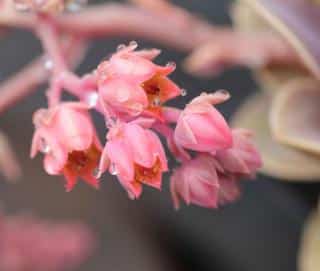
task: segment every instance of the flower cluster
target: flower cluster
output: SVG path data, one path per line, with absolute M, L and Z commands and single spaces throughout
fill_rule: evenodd
M 72 223 L 54 224 L 50 222 L 41 220 L 31 216 L 17 215 L 19 216 L 1 216 L 0 221 L 0 270 L 7 271 L 43 271 L 41 270 L 55 271 L 70 270 L 79 266 L 91 253 L 94 246 L 94 239 L 91 232 L 84 225 L 76 223 Z
M 67 86 L 80 98 L 80 102 L 59 102 L 46 109 L 39 109 L 34 115 L 35 132 L 31 152 L 32 158 L 39 150 L 45 154 L 44 167 L 49 175 L 65 175 L 67 191 L 71 191 L 79 177 L 97 189 L 99 183 L 98 179 L 107 171 L 117 177 L 131 199 L 139 198 L 145 184 L 160 190 L 162 185 L 162 175 L 169 170 L 165 151 L 158 134 L 162 135 L 167 141 L 168 148 L 181 166 L 175 170 L 171 178 L 171 191 L 175 206 L 178 207 L 179 200 L 183 199 L 187 204 L 191 203 L 207 207 L 216 207 L 220 204 L 235 200 L 239 194 L 238 181 L 240 177 L 252 177 L 261 165 L 259 154 L 251 143 L 249 132 L 242 130 L 232 130 L 222 115 L 214 106 L 227 100 L 230 95 L 225 91 L 218 91 L 211 94 L 203 93 L 194 99 L 182 110 L 164 105 L 167 101 L 187 93 L 168 77 L 176 68 L 172 62 L 164 66 L 157 65 L 152 60 L 161 52 L 157 49 L 136 51 L 136 42 L 132 42 L 127 46 L 120 46 L 110 59 L 102 62 L 92 74 L 87 74 L 74 83 L 64 82 L 72 79 L 65 75 L 59 84 Z M 100 142 L 89 114 L 91 108 L 98 110 L 104 117 L 108 130 L 104 147 Z

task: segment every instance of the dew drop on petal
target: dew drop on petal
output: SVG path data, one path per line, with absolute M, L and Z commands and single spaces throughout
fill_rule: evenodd
M 110 169 L 110 174 L 113 175 L 117 175 L 118 173 L 115 163 L 111 163 L 110 167 L 109 171 Z
M 155 99 L 154 97 L 153 103 L 152 101 L 153 106 L 160 106 L 161 105 L 161 101 L 157 96 Z
M 186 96 L 187 94 L 187 90 L 185 89 L 181 89 L 181 96 Z
M 98 178 L 99 170 L 98 166 L 97 168 L 96 168 L 92 171 L 92 175 L 96 178 Z
M 47 154 L 45 153 L 49 153 L 51 149 L 50 148 L 50 147 L 43 138 L 41 138 L 40 145 L 39 147 L 41 152 Z
M 52 70 L 53 66 L 53 61 L 50 59 L 46 59 L 44 63 L 44 66 L 46 70 Z
M 137 42 L 133 40 L 134 41 L 130 41 L 129 44 L 129 46 L 132 47 L 136 48 L 138 45 L 138 43 Z
M 229 91 L 222 89 L 220 90 L 218 90 L 214 93 L 221 94 L 226 96 L 230 96 L 230 95 Z
M 126 45 L 124 44 L 119 44 L 117 47 L 117 51 L 120 51 L 126 48 Z
M 176 63 L 172 61 L 171 61 L 167 63 L 166 66 L 167 67 L 172 67 L 174 70 L 176 67 Z
M 99 96 L 97 92 L 95 91 L 93 91 L 89 93 L 86 96 L 85 101 L 88 105 L 91 108 L 95 107 L 97 105 Z

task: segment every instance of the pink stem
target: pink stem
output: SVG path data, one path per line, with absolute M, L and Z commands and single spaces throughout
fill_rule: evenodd
M 56 24 L 65 31 L 76 33 L 89 37 L 102 37 L 114 35 L 133 35 L 138 37 L 150 39 L 181 50 L 189 50 L 201 44 L 202 42 L 226 29 L 224 28 L 216 28 L 211 26 L 206 22 L 190 16 L 189 20 L 183 23 L 177 23 L 177 19 L 169 17 L 165 18 L 161 15 L 151 13 L 139 8 L 128 5 L 120 4 L 104 4 L 86 8 L 84 11 L 78 13 L 62 15 L 56 19 Z M 185 36 L 181 33 L 187 33 Z
M 168 125 L 161 123 L 157 123 L 153 125 L 152 128 L 162 135 L 166 139 L 168 148 L 178 161 L 185 162 L 191 159 L 191 158 L 188 152 L 181 147 L 176 144 L 174 140 L 173 131 Z
M 20 71 L 14 74 L 12 77 L 1 83 L 0 88 L 0 93 L 1 97 L 0 102 L 0 114 L 6 110 L 21 99 L 25 97 L 35 91 L 37 86 L 44 82 L 48 77 L 48 72 L 44 68 L 44 58 L 40 57 L 29 64 Z
M 6 80 L 0 84 L 0 92 L 1 96 L 0 103 L 0 114 L 23 98 L 35 91 L 37 86 L 45 82 L 49 76 L 49 72 L 45 70 L 44 65 L 45 59 L 44 57 L 40 57 L 15 74 L 10 78 Z M 74 44 L 72 41 L 66 41 L 64 45 L 64 49 L 66 53 L 68 63 L 74 66 L 78 64 L 84 53 L 85 47 L 86 49 L 85 43 L 82 42 Z
M 201 46 L 197 47 L 184 63 L 187 70 L 194 74 L 205 76 L 215 75 L 232 66 L 246 66 L 252 68 L 256 68 L 269 65 L 290 65 L 301 66 L 302 64 L 294 49 L 273 33 L 269 33 L 251 34 L 238 32 L 231 30 L 219 36 L 217 40 L 211 40 Z
M 66 71 L 68 68 L 65 60 L 63 56 L 61 45 L 61 39 L 59 34 L 55 26 L 52 22 L 50 16 L 39 15 L 39 23 L 36 29 L 36 33 L 41 41 L 43 46 L 43 50 L 46 52 L 53 63 L 53 69 L 54 75 L 59 74 L 63 71 Z

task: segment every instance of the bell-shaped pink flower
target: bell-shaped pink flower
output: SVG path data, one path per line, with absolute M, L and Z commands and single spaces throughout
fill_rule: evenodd
M 49 109 L 39 109 L 34 115 L 33 121 L 35 125 L 35 132 L 33 138 L 31 150 L 31 157 L 33 157 L 40 151 L 45 154 L 44 161 L 44 167 L 47 173 L 51 175 L 64 175 L 66 179 L 66 190 L 70 192 L 77 182 L 79 176 L 86 182 L 96 188 L 98 187 L 98 181 L 94 175 L 94 171 L 98 166 L 101 154 L 101 147 L 94 127 L 88 112 L 88 106 L 79 102 L 66 102 Z
M 154 50 L 134 51 L 138 44 L 134 43 L 119 50 L 107 61 L 102 62 L 97 68 L 96 73 L 98 80 L 98 87 L 102 103 L 112 108 L 114 111 L 131 115 L 136 115 L 144 111 L 155 116 L 161 116 L 161 105 L 165 102 L 181 94 L 181 89 L 167 77 L 175 69 L 175 65 L 170 63 L 165 66 L 161 66 L 154 64 L 151 60 L 159 54 L 159 50 Z
M 182 112 L 179 117 L 174 133 L 174 137 L 177 144 L 185 148 L 196 151 L 214 153 L 218 150 L 229 148 L 232 146 L 232 138 L 231 131 L 226 121 L 220 112 L 212 106 L 229 98 L 229 94 L 225 92 L 219 91 L 218 92 L 211 94 L 204 93 L 191 101 Z
M 179 209 L 179 201 L 182 200 L 188 205 L 193 204 L 204 207 L 211 208 L 217 208 L 219 205 L 236 200 L 240 194 L 238 183 L 235 181 L 235 177 L 226 175 L 222 167 L 213 157 L 208 154 L 199 154 L 197 157 L 182 164 L 182 166 L 176 170 L 171 177 L 170 188 L 173 201 L 175 208 Z
M 256 172 L 262 165 L 262 161 L 259 153 L 255 147 L 252 141 L 250 132 L 246 130 L 242 129 L 234 129 L 232 132 L 233 140 L 233 144 L 232 148 L 217 151 L 215 156 L 216 158 L 226 171 L 234 174 L 238 174 L 250 176 L 254 176 Z
M 185 163 L 174 172 L 171 178 L 170 188 L 175 208 L 179 208 L 179 200 L 183 199 L 187 205 L 192 203 L 203 207 L 212 208 L 216 208 L 218 204 L 218 198 L 219 182 L 216 169 L 217 165 L 215 160 L 207 154 L 200 154 L 195 158 Z
M 140 125 L 133 123 L 117 123 L 116 126 L 112 127 L 107 136 L 108 140 L 104 149 L 100 165 L 100 174 L 108 167 L 111 174 L 117 175 L 119 180 L 132 199 L 137 198 L 141 195 L 142 189 L 142 185 L 145 184 L 160 189 L 162 180 L 162 173 L 168 170 L 166 158 L 163 148 L 159 139 L 155 133 L 148 129 L 144 129 Z

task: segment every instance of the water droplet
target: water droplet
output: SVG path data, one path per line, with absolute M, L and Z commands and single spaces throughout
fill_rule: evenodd
M 73 0 L 71 1 L 70 1 L 66 7 L 66 10 L 70 12 L 77 12 L 81 10 L 87 3 L 87 0 Z
M 109 171 L 110 169 L 110 174 L 113 175 L 117 175 L 118 173 L 116 166 L 114 163 L 111 163 L 110 167 Z
M 117 51 L 120 51 L 126 48 L 126 45 L 124 44 L 119 44 L 117 47 Z
M 173 68 L 174 70 L 176 67 L 176 63 L 171 61 L 167 63 L 166 66 L 169 67 Z
M 106 127 L 109 129 L 113 127 L 114 127 L 115 123 L 116 125 L 117 120 L 114 116 L 110 116 L 105 119 Z
M 44 66 L 46 70 L 52 70 L 53 66 L 53 61 L 50 59 L 46 59 L 44 63 Z
M 157 96 L 155 99 L 154 97 L 153 103 L 152 101 L 153 106 L 160 106 L 161 105 L 161 101 Z
M 15 1 L 15 2 L 14 6 L 17 11 L 24 12 L 30 10 L 30 5 L 27 5 L 29 4 L 25 1 Z
M 143 109 L 143 105 L 139 103 L 138 103 L 131 105 L 130 108 L 131 109 L 134 116 L 136 116 L 142 113 Z
M 40 145 L 40 150 L 41 152 L 47 154 L 45 153 L 49 153 L 51 149 L 50 148 L 50 147 L 43 138 L 41 138 Z
M 97 92 L 95 91 L 91 91 L 93 92 L 88 93 L 85 100 L 86 100 L 86 102 L 90 108 L 92 108 L 96 106 L 97 105 L 99 96 Z
M 222 89 L 221 90 L 217 90 L 215 93 L 224 95 L 229 96 L 230 96 L 230 95 L 229 91 Z
M 181 96 L 186 96 L 187 94 L 187 90 L 185 89 L 181 89 Z
M 95 168 L 92 172 L 92 175 L 96 178 L 98 178 L 99 172 L 99 168 Z
M 129 46 L 132 47 L 136 48 L 138 45 L 138 43 L 137 42 L 133 40 L 134 41 L 130 41 L 129 44 Z

